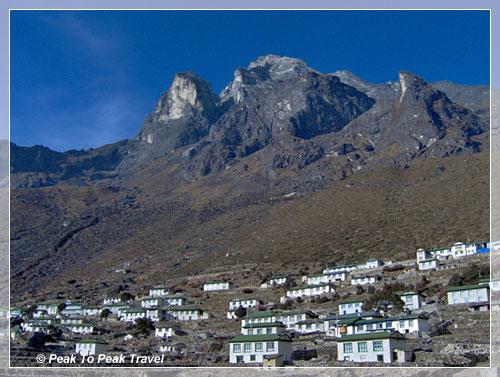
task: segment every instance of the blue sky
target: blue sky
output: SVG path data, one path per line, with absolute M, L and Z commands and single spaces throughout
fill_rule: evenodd
M 233 78 L 233 71 L 239 66 L 245 67 L 259 56 L 271 53 L 303 59 L 308 65 L 324 73 L 345 69 L 370 82 L 384 82 L 397 79 L 398 70 L 409 70 L 428 81 L 447 80 L 468 85 L 489 85 L 489 12 L 485 11 L 22 11 L 11 11 L 10 29 L 11 111 L 10 136 L 14 143 L 27 146 L 41 144 L 60 151 L 93 147 L 135 136 L 147 114 L 152 111 L 160 95 L 167 90 L 176 72 L 192 70 L 211 83 L 215 92 L 219 93 Z

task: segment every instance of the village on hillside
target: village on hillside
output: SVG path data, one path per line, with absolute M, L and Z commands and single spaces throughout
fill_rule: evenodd
M 61 298 L 39 302 L 27 302 L 15 297 L 10 298 L 16 307 L 10 307 L 10 367 L 29 366 L 140 366 L 156 367 L 181 366 L 189 367 L 210 366 L 304 367 L 347 366 L 465 366 L 488 365 L 490 353 L 490 311 L 499 311 L 500 278 L 490 277 L 490 253 L 500 250 L 500 241 L 476 243 L 456 243 L 451 246 L 428 250 L 420 249 L 415 252 L 416 259 L 401 261 L 386 261 L 370 258 L 365 263 L 325 267 L 313 271 L 309 268 L 265 272 L 255 265 L 234 266 L 231 270 L 219 268 L 206 269 L 205 275 L 173 281 L 151 282 L 151 286 L 141 290 L 133 287 L 87 302 Z

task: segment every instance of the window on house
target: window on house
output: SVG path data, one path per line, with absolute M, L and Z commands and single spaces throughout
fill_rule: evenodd
M 255 343 L 255 352 L 263 352 L 263 343 Z
M 252 345 L 250 344 L 252 343 L 245 343 L 244 346 L 244 352 L 251 352 Z
M 400 328 L 404 328 L 405 326 L 405 321 L 403 320 L 404 321 L 400 321 L 399 324 Z
M 266 330 L 266 334 L 272 334 L 272 328 L 267 328 Z
M 256 355 L 250 355 L 250 361 L 255 361 L 256 359 Z
M 263 329 L 261 328 L 259 329 L 257 329 L 257 334 L 260 334 L 258 335 L 263 334 Z
M 376 326 L 377 329 L 383 329 L 383 323 L 377 323 Z
M 373 341 L 373 351 L 383 351 L 383 341 Z
M 367 330 L 373 330 L 373 326 L 375 325 L 372 324 L 367 324 L 366 327 Z
M 241 344 L 233 344 L 233 352 L 236 353 L 240 353 L 241 351 Z
M 274 342 L 267 342 L 266 345 L 266 351 L 268 352 L 273 351 L 275 350 L 275 346 Z
M 352 353 L 352 343 L 344 343 L 343 346 L 343 352 L 346 353 Z
M 414 320 L 409 320 L 408 323 L 408 327 L 413 327 L 414 323 Z
M 358 342 L 358 352 L 368 352 L 367 342 Z

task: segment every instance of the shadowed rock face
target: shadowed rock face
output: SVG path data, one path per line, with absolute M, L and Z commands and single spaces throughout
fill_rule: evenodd
M 29 187 L 63 184 L 117 183 L 156 160 L 162 159 L 164 168 L 189 181 L 224 170 L 245 161 L 259 151 L 263 175 L 277 177 L 284 168 L 298 171 L 329 156 L 347 156 L 337 162 L 340 179 L 357 171 L 384 166 L 407 166 L 412 160 L 447 156 L 458 153 L 473 153 L 487 148 L 487 138 L 477 136 L 489 133 L 488 110 L 483 88 L 463 87 L 445 82 L 430 85 L 421 78 L 408 72 L 399 72 L 399 82 L 372 85 L 345 70 L 325 75 L 310 68 L 300 59 L 267 55 L 234 72 L 234 79 L 217 97 L 208 83 L 192 72 L 177 73 L 168 91 L 162 95 L 153 112 L 147 116 L 137 135 L 132 139 L 89 151 L 54 152 L 39 146 L 30 148 L 12 147 L 12 169 L 14 186 Z M 461 104 L 454 103 L 446 94 L 447 89 Z M 471 97 L 480 92 L 483 96 L 475 100 Z M 323 173 L 318 165 L 316 174 Z

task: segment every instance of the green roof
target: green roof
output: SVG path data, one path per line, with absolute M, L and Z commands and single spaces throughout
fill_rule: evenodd
M 328 266 L 324 269 L 336 269 L 341 268 L 352 267 L 356 267 L 356 265 L 355 264 L 351 264 L 349 265 L 333 266 Z
M 222 281 L 216 281 L 206 282 L 205 285 L 208 284 L 214 284 L 227 283 L 231 283 L 228 281 L 220 280 Z
M 268 322 L 264 323 L 253 323 L 245 325 L 243 328 L 258 328 L 277 327 L 287 327 L 281 322 Z
M 83 339 L 79 340 L 76 340 L 75 343 L 85 343 L 102 344 L 110 344 L 105 341 L 97 339 Z
M 427 259 L 419 261 L 419 263 L 427 262 L 436 261 L 438 260 L 435 258 L 430 258 L 432 259 Z
M 371 258 L 366 261 L 369 262 L 378 261 L 378 260 L 374 258 Z
M 468 286 L 450 287 L 447 290 L 447 292 L 456 291 L 462 291 L 467 290 L 480 289 L 487 288 L 487 286 L 485 285 L 466 285 Z
M 391 332 L 385 331 L 377 331 L 363 334 L 346 335 L 337 339 L 337 342 L 353 341 L 364 340 L 368 340 L 387 339 L 392 338 L 407 339 L 403 335 L 396 331 Z
M 405 320 L 416 319 L 428 319 L 428 318 L 422 315 L 408 315 L 406 316 L 391 317 L 381 318 L 377 318 L 365 320 L 361 320 L 361 319 L 356 323 L 358 324 L 365 324 L 383 322 L 388 322 Z
M 251 313 L 244 317 L 245 318 L 259 318 L 273 316 L 285 316 L 301 314 L 306 314 L 310 312 L 309 310 L 298 310 L 294 311 L 282 311 L 284 312 L 277 311 L 273 311 L 261 312 Z
M 286 291 L 292 291 L 304 289 L 307 289 L 319 287 L 331 286 L 333 284 L 329 283 L 326 283 L 322 284 L 312 285 L 297 287 L 291 288 Z
M 146 311 L 146 309 L 140 308 L 129 308 L 131 309 L 127 309 L 123 310 L 123 313 L 137 313 L 141 312 L 145 313 Z
M 149 290 L 164 289 L 162 290 L 166 289 L 170 289 L 170 287 L 166 286 L 156 286 L 152 288 Z
M 268 279 L 270 280 L 277 279 L 288 278 L 288 275 L 275 275 L 277 276 L 272 276 Z
M 173 306 L 171 307 L 167 307 L 163 308 L 164 310 L 171 311 L 202 311 L 200 308 L 196 307 L 178 306 Z
M 365 300 L 363 299 L 346 299 L 348 300 L 344 300 L 340 302 L 338 303 L 340 304 L 344 304 L 353 303 L 362 302 Z
M 247 342 L 270 341 L 285 341 L 290 342 L 292 341 L 289 337 L 288 335 L 281 333 L 283 334 L 272 334 L 250 335 L 240 335 L 233 338 L 229 341 L 230 343 L 239 342 Z

